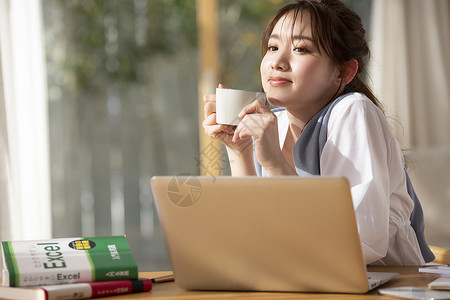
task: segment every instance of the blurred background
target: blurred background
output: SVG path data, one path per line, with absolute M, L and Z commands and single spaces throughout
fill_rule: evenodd
M 142 271 L 166 270 L 170 267 L 150 188 L 150 178 L 155 175 L 174 175 L 178 174 L 229 175 L 229 170 L 223 149 L 202 136 L 201 98 L 205 92 L 212 92 L 219 82 L 229 87 L 259 91 L 260 37 L 265 25 L 277 10 L 291 1 L 275 0 L 69 0 L 56 0 L 26 1 L 0 0 L 0 20 L 2 56 L 5 127 L 9 140 L 5 147 L 10 163 L 5 165 L 7 192 L 3 197 L 22 201 L 2 201 L 2 239 L 31 239 L 51 237 L 125 235 Z M 407 16 L 416 2 L 372 0 L 349 0 L 343 1 L 360 15 L 374 49 L 374 61 L 369 78 L 392 118 L 394 127 L 412 163 L 411 175 L 425 210 L 427 222 L 426 233 L 430 243 L 450 248 L 450 223 L 442 227 L 442 221 L 450 211 L 450 143 L 447 138 L 421 141 L 417 137 L 437 131 L 432 127 L 420 135 L 416 134 L 414 113 L 421 115 L 420 105 L 408 106 L 412 92 L 404 93 L 389 86 L 399 76 L 410 77 L 411 68 L 406 68 L 413 58 L 400 50 L 397 44 L 386 39 L 387 33 L 400 26 L 402 36 L 411 37 L 407 30 L 411 24 Z M 434 121 L 444 135 L 448 135 L 450 107 L 448 93 L 450 63 L 445 41 L 440 59 L 443 70 L 439 82 L 445 88 L 426 100 L 440 112 L 440 119 Z M 35 44 L 27 45 L 14 41 L 25 34 L 15 35 L 14 27 L 24 23 L 24 30 Z M 393 2 L 404 19 L 392 16 L 399 24 L 390 24 L 383 18 Z M 30 119 L 35 120 L 28 126 L 33 133 L 22 143 L 13 137 L 21 134 L 21 124 Z M 26 55 L 42 60 L 42 65 L 29 63 L 22 72 L 14 71 Z M 31 172 L 20 162 L 30 157 L 44 162 Z M 25 98 L 24 107 L 7 101 L 27 91 L 32 91 Z M 435 9 L 448 24 L 450 10 L 444 1 L 444 5 L 446 9 Z M 217 165 L 211 166 L 204 162 L 211 157 L 211 148 Z M 35 87 L 37 77 L 43 77 L 42 91 Z M 6 225 L 6 220 L 20 220 L 21 226 Z M 387 61 L 383 51 L 400 55 Z M 387 65 L 391 68 L 392 79 L 385 78 Z M 397 103 L 399 94 L 407 98 L 402 105 Z M 432 20 L 415 15 L 418 23 Z M 40 146 L 32 143 L 33 137 L 39 138 Z M 424 36 L 419 35 L 419 43 L 426 43 Z M 11 42 L 11 48 L 5 47 L 5 40 Z M 34 117 L 40 111 L 43 121 Z M 15 49 L 29 50 L 22 55 Z M 437 26 L 441 34 L 449 32 Z M 421 121 L 426 124 L 432 115 Z M 15 151 L 16 147 L 30 152 Z M 37 104 L 37 94 L 42 101 Z M 30 115 L 20 115 L 30 110 Z M 41 129 L 35 124 L 44 124 Z M 36 149 L 43 150 L 34 155 Z

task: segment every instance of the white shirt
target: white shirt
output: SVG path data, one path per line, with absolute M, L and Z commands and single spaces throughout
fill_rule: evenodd
M 366 264 L 385 265 L 420 265 L 424 263 L 414 230 L 411 226 L 409 220 L 414 204 L 407 192 L 403 155 L 399 145 L 382 111 L 373 104 L 364 94 L 355 93 L 347 96 L 335 105 L 331 113 L 328 125 L 328 136 L 320 160 L 320 170 L 322 176 L 346 177 L 350 183 L 356 218 L 364 257 Z M 280 146 L 281 150 L 289 127 L 289 122 L 286 110 L 277 112 Z M 268 175 L 262 170 L 263 177 Z

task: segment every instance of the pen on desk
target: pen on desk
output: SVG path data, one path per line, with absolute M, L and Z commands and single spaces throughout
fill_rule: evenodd
M 151 279 L 152 281 L 152 283 L 160 283 L 174 281 L 174 276 L 172 273 L 171 275 L 167 275 L 153 278 Z

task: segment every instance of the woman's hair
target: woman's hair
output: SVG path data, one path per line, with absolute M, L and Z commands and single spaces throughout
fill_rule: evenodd
M 292 32 L 296 25 L 297 17 L 303 18 L 303 11 L 309 14 L 311 22 L 311 31 L 313 42 L 319 51 L 323 49 L 337 67 L 342 70 L 345 65 L 349 60 L 354 59 L 358 62 L 358 69 L 356 74 L 352 81 L 345 86 L 344 93 L 353 92 L 359 92 L 363 93 L 377 106 L 382 109 L 381 105 L 370 89 L 362 80 L 364 66 L 370 55 L 370 51 L 365 36 L 365 32 L 359 16 L 339 0 L 297 0 L 296 3 L 290 4 L 280 9 L 269 22 L 264 30 L 261 43 L 263 57 L 268 49 L 268 42 L 274 28 L 278 21 L 283 17 L 293 13 Z

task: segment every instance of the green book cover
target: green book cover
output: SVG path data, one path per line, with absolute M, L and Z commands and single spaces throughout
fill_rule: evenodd
M 72 283 L 129 279 L 137 279 L 138 275 L 137 266 L 128 245 L 125 236 L 111 236 L 109 237 L 90 237 L 84 238 L 80 237 L 30 241 L 24 241 L 2 242 L 2 255 L 3 259 L 2 280 L 4 286 L 34 286 Z

